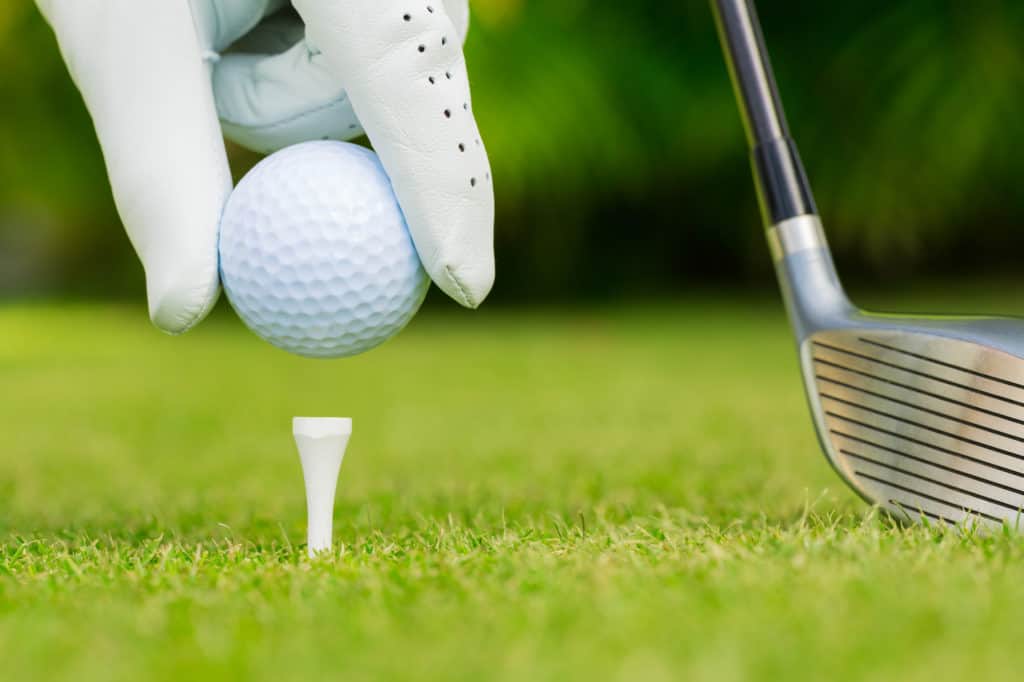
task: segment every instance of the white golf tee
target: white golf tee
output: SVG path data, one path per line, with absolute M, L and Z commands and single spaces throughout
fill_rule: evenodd
M 313 418 L 295 417 L 293 421 L 293 434 L 300 456 L 306 491 L 308 523 L 307 540 L 308 553 L 311 558 L 320 552 L 331 550 L 332 545 L 333 513 L 337 480 L 344 455 L 352 430 L 352 420 L 347 418 Z

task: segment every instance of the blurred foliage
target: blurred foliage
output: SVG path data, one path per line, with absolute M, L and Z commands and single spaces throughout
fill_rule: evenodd
M 492 158 L 498 203 L 499 298 L 563 297 L 670 289 L 698 278 L 762 277 L 767 269 L 741 128 L 707 3 L 702 0 L 608 3 L 591 0 L 473 0 L 474 25 L 467 48 L 477 114 Z M 876 0 L 827 4 L 796 0 L 761 4 L 761 16 L 788 111 L 833 242 L 845 266 L 900 275 L 962 267 L 1011 267 L 1024 221 L 1024 197 L 1016 177 L 1024 141 L 1019 105 L 1024 99 L 1024 3 L 1002 0 L 956 3 L 933 0 Z M 0 290 L 52 288 L 114 292 L 141 285 L 141 275 L 117 223 L 91 126 L 47 29 L 30 2 L 0 4 Z M 232 152 L 239 174 L 254 160 L 250 154 Z

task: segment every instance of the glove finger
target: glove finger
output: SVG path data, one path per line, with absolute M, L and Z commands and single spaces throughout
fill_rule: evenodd
M 213 79 L 214 96 L 222 128 L 226 137 L 246 147 L 265 154 L 296 143 L 320 139 L 348 140 L 364 134 L 345 91 L 328 68 L 323 55 L 309 49 L 306 41 L 301 41 L 285 52 L 269 56 L 258 54 L 227 54 L 215 65 Z
M 215 65 L 213 79 L 214 94 L 223 131 L 228 138 L 244 147 L 266 154 L 300 142 L 323 139 L 350 140 L 364 134 L 344 89 L 330 69 L 323 54 L 305 42 L 305 25 L 293 13 L 279 12 L 265 19 L 254 29 L 233 43 L 229 54 L 223 56 Z M 468 5 L 466 0 L 448 0 L 447 6 L 454 9 L 453 21 L 462 41 L 468 24 Z
M 445 9 L 460 37 L 460 43 L 464 43 L 468 32 L 470 16 L 469 5 L 468 0 L 443 0 Z
M 389 174 L 423 264 L 439 288 L 467 307 L 477 307 L 490 291 L 494 276 L 493 237 L 494 203 L 489 164 L 471 108 L 467 73 L 457 30 L 441 1 L 417 3 L 375 0 L 294 0 L 293 4 L 306 23 L 308 40 L 321 50 L 331 70 L 345 86 L 355 112 Z
M 232 184 L 209 83 L 209 72 L 202 59 L 193 18 L 186 3 L 168 2 L 50 0 L 44 10 L 58 37 L 65 60 L 90 112 L 99 138 L 118 210 L 145 269 L 150 313 L 155 325 L 174 334 L 188 330 L 208 313 L 218 296 L 217 239 L 219 218 Z

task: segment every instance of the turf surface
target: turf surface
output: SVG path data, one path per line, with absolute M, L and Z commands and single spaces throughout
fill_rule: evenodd
M 192 334 L 174 340 L 155 333 L 137 308 L 93 305 L 6 305 L 0 312 L 0 678 L 66 680 L 374 679 L 625 680 L 963 680 L 1013 676 L 1024 658 L 1016 647 L 1024 605 L 1024 543 L 1008 534 L 985 537 L 936 529 L 895 527 L 845 491 L 819 453 L 803 402 L 794 351 L 777 301 L 769 298 L 748 302 L 723 299 L 574 312 L 427 312 L 397 340 L 364 357 L 332 364 L 292 358 L 257 341 L 224 311 Z M 353 416 L 356 426 L 339 485 L 334 556 L 311 562 L 303 557 L 304 505 L 289 419 L 298 414 Z

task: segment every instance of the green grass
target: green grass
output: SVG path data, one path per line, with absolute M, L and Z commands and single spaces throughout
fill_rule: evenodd
M 434 679 L 581 680 L 959 680 L 1015 676 L 1023 657 L 1016 647 L 1024 605 L 1024 544 L 1016 538 L 895 527 L 845 491 L 818 451 L 802 397 L 794 351 L 776 299 L 754 301 L 721 299 L 560 313 L 427 311 L 397 340 L 364 357 L 330 364 L 293 358 L 260 343 L 224 313 L 182 339 L 162 337 L 135 307 L 29 304 L 0 307 L 0 678 L 7 680 Z M 356 428 L 340 478 L 333 556 L 310 562 L 304 556 L 304 502 L 289 418 L 301 414 L 353 416 Z

